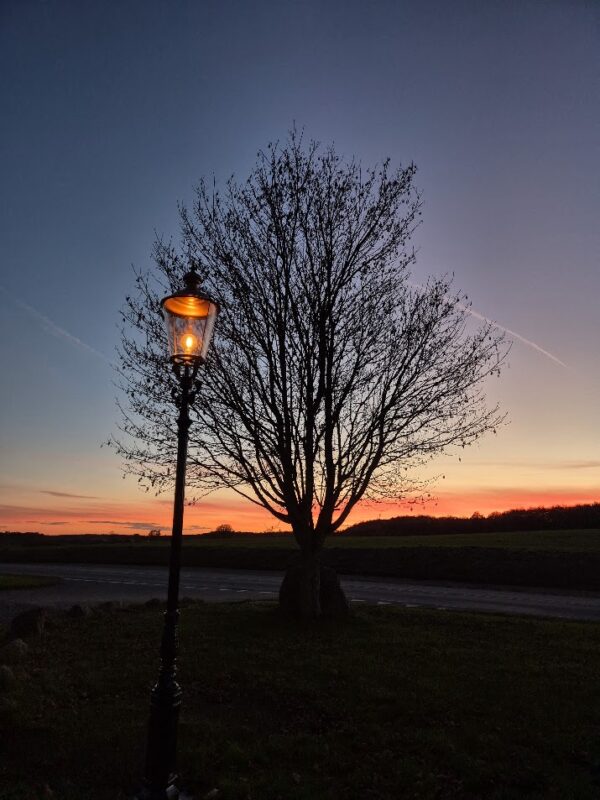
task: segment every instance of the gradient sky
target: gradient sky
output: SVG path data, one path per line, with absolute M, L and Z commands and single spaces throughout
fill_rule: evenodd
M 512 507 L 600 500 L 600 310 L 599 226 L 600 210 L 600 5 L 579 0 L 438 2 L 227 0 L 132 0 L 128 2 L 3 0 L 0 4 L 1 175 L 0 326 L 0 528 L 49 532 L 126 532 L 170 525 L 171 497 L 145 495 L 132 479 L 121 480 L 119 458 L 101 445 L 117 424 L 110 363 L 118 337 L 118 310 L 133 285 L 132 266 L 149 266 L 154 231 L 178 237 L 177 202 L 187 202 L 200 175 L 244 178 L 267 141 L 284 138 L 294 121 L 313 137 L 369 164 L 389 155 L 395 163 L 416 161 L 425 218 L 414 240 L 420 251 L 413 279 L 422 282 L 427 274 L 454 273 L 456 286 L 467 292 L 477 312 L 516 333 L 508 370 L 489 386 L 488 395 L 508 412 L 510 424 L 459 456 L 437 460 L 428 474 L 440 474 L 428 512 L 468 514 Z M 225 521 L 240 529 L 266 530 L 276 522 L 249 504 L 218 493 L 187 511 L 187 530 L 203 531 Z M 362 507 L 352 519 L 406 513 L 405 506 Z

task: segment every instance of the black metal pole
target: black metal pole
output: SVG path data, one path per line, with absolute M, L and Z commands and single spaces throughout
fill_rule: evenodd
M 177 729 L 182 692 L 176 679 L 178 639 L 177 631 L 179 612 L 178 608 L 181 546 L 183 525 L 185 482 L 189 424 L 189 407 L 192 393 L 193 373 L 192 368 L 186 365 L 180 374 L 181 390 L 178 424 L 178 442 L 173 519 L 171 543 L 167 605 L 160 651 L 160 664 L 158 680 L 152 691 L 144 784 L 137 800 L 176 800 L 179 796 L 176 767 Z

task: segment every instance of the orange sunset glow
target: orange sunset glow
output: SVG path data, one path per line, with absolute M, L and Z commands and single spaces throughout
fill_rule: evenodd
M 164 535 L 170 533 L 172 502 L 168 499 L 150 499 L 145 502 L 108 502 L 55 496 L 52 503 L 39 500 L 28 505 L 1 504 L 0 508 L 1 520 L 0 527 L 7 530 L 33 530 L 50 534 L 102 533 L 145 534 L 151 529 L 159 527 Z M 376 503 L 362 502 L 357 505 L 345 526 L 372 519 L 417 514 L 427 514 L 433 516 L 470 516 L 475 512 L 486 515 L 492 512 L 520 508 L 563 506 L 597 502 L 599 494 L 595 487 L 572 489 L 523 489 L 522 488 L 484 489 L 466 494 L 449 491 L 439 492 L 429 500 L 402 503 L 382 502 Z M 254 504 L 235 498 L 224 498 L 218 501 L 207 499 L 186 507 L 184 528 L 187 534 L 201 534 L 215 529 L 219 524 L 228 523 L 237 531 L 262 533 L 288 530 L 284 525 Z

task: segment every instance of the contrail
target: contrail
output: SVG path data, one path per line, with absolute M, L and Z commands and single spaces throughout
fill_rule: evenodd
M 46 331 L 57 338 L 62 339 L 94 355 L 110 366 L 112 366 L 108 358 L 102 353 L 59 326 L 34 308 L 13 295 L 0 283 L 0 288 L 9 298 L 14 304 L 36 319 Z
M 526 338 L 514 331 L 492 320 L 471 308 L 460 303 L 457 303 L 457 306 L 473 317 L 485 322 L 517 339 L 526 345 L 539 352 L 566 369 L 570 370 L 570 367 L 557 357 L 534 342 Z M 424 287 L 412 281 L 407 281 L 408 284 L 424 292 Z
M 557 357 L 534 342 L 526 338 L 514 331 L 508 328 L 503 326 L 468 307 L 459 304 L 468 314 L 480 320 L 485 322 L 519 340 L 525 344 L 546 356 L 558 364 L 567 369 L 570 369 L 566 364 Z

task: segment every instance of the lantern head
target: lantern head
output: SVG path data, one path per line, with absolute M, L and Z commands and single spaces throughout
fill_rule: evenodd
M 184 275 L 184 288 L 162 300 L 161 305 L 167 333 L 170 358 L 175 365 L 187 365 L 196 367 L 205 361 L 219 307 L 217 303 L 199 291 L 199 276 L 192 270 Z

